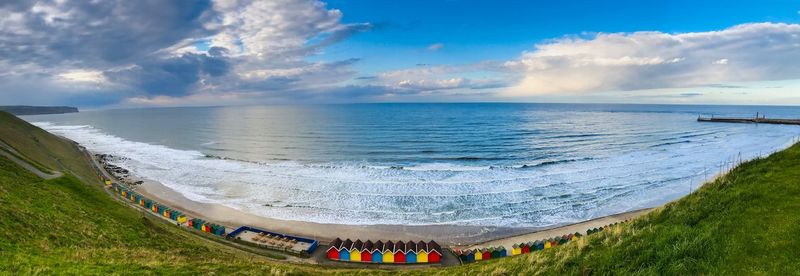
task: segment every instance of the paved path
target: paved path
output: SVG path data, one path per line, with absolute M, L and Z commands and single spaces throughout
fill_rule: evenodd
M 21 156 L 18 152 L 6 144 L 0 141 L 0 155 L 4 156 L 27 170 L 42 178 L 47 180 L 57 178 L 63 175 L 60 171 L 55 171 L 51 174 L 46 173 L 40 170 L 27 162 L 16 157 L 14 154 Z

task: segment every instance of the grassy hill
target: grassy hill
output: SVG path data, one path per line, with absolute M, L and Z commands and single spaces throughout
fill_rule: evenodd
M 288 274 L 352 273 L 373 274 L 380 271 L 362 270 L 336 270 L 313 266 L 281 263 L 215 243 L 159 221 L 148 218 L 112 198 L 99 187 L 88 160 L 74 145 L 0 111 L 0 138 L 28 159 L 50 169 L 66 172 L 64 177 L 48 180 L 41 179 L 0 155 L 0 274 L 62 273 L 73 274 L 195 274 L 199 273 Z M 691 195 L 635 221 L 560 247 L 540 252 L 451 268 L 405 271 L 409 274 L 664 274 L 796 274 L 800 267 L 800 194 L 800 144 L 766 158 L 748 162 Z
M 0 111 L 0 142 L 11 147 L 25 159 L 34 165 L 40 168 L 44 167 L 45 170 L 55 170 L 70 173 L 78 177 L 85 182 L 94 184 L 101 183 L 91 165 L 89 158 L 83 154 L 73 142 L 62 139 L 24 121 L 8 113 Z M 4 150 L 1 143 L 0 150 Z

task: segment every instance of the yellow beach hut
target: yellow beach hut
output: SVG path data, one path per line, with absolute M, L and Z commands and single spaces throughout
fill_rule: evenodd
M 483 255 L 481 250 L 477 249 L 475 250 L 474 259 L 475 261 L 479 261 L 483 259 Z
M 361 253 L 360 250 L 363 245 L 363 243 L 359 238 L 357 241 L 353 243 L 352 247 L 349 249 L 350 253 L 350 261 L 353 262 L 360 262 L 362 261 L 361 257 Z
M 553 247 L 552 246 L 551 240 L 550 242 L 549 240 L 545 242 L 544 247 L 545 249 Z
M 386 241 L 388 242 L 384 243 L 384 247 L 382 250 L 382 259 L 383 263 L 394 263 L 394 251 L 393 253 L 394 247 L 394 243 L 391 241 Z
M 416 262 L 419 263 L 427 263 L 429 262 L 428 257 L 428 250 L 427 243 L 423 242 L 424 241 L 419 241 L 417 244 L 417 249 Z
M 512 250 L 511 254 L 512 256 L 516 255 L 520 255 L 522 251 L 521 252 L 521 247 L 518 245 L 516 244 L 512 246 Z

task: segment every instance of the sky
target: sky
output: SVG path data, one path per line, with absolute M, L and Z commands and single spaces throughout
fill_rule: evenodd
M 564 1 L 371 0 L 268 0 L 92 1 L 44 0 L 0 2 L 0 105 L 68 105 L 89 108 L 274 104 L 392 102 L 537 102 L 800 105 L 800 1 L 772 0 L 750 1 Z

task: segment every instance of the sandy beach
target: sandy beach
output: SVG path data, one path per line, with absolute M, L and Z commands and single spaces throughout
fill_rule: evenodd
M 534 228 L 513 228 L 442 225 L 411 226 L 397 225 L 357 225 L 323 224 L 318 223 L 272 219 L 251 214 L 218 204 L 203 203 L 191 200 L 158 182 L 150 180 L 144 180 L 143 184 L 134 186 L 134 190 L 156 201 L 181 210 L 193 217 L 198 217 L 217 222 L 231 228 L 247 225 L 284 233 L 313 238 L 325 243 L 338 237 L 341 238 L 383 240 L 435 240 L 443 245 L 469 244 L 543 230 Z

